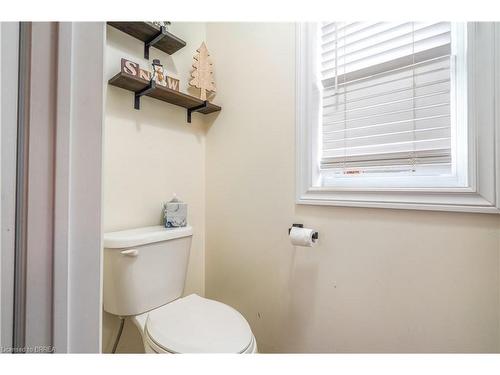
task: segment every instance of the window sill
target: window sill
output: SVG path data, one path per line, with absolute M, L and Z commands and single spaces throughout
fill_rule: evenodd
M 373 191 L 335 190 L 323 188 L 310 188 L 298 195 L 296 201 L 297 204 L 375 208 L 403 209 L 420 210 L 486 213 L 499 214 L 500 210 L 488 199 L 476 192 L 470 191 L 403 191 L 399 190 L 389 191 L 385 190 Z

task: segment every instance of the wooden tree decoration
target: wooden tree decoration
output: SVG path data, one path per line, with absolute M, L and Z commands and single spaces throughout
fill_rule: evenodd
M 188 83 L 192 86 L 200 89 L 200 100 L 207 100 L 207 91 L 215 93 L 216 90 L 215 85 L 213 69 L 213 64 L 210 58 L 210 55 L 206 46 L 204 42 L 203 42 L 200 47 L 197 51 L 198 53 L 194 56 L 193 69 L 191 73 L 192 80 Z

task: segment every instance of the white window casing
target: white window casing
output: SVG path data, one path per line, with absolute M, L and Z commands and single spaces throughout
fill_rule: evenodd
M 305 23 L 297 25 L 297 76 L 296 135 L 297 203 L 348 206 L 397 208 L 498 213 L 498 132 L 499 48 L 494 45 L 500 41 L 500 26 L 494 23 L 477 23 L 459 24 L 441 23 L 425 24 L 412 22 L 397 24 L 322 24 Z M 351 89 L 352 95 L 345 95 Z

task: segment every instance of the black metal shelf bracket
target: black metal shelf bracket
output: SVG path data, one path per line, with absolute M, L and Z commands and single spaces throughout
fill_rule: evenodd
M 156 87 L 156 82 L 153 80 L 151 80 L 148 86 L 141 90 L 135 92 L 134 97 L 134 107 L 136 110 L 140 110 L 140 100 L 141 96 L 147 95 L 149 93 L 153 91 Z
M 149 51 L 151 46 L 153 46 L 166 36 L 167 34 L 166 28 L 163 26 L 160 27 L 160 32 L 153 37 L 148 41 L 145 42 L 144 47 L 144 58 L 148 60 L 149 60 Z
M 190 108 L 187 109 L 187 122 L 190 123 L 191 123 L 191 114 L 207 107 L 208 106 L 208 102 L 206 99 L 203 103 L 203 104 Z

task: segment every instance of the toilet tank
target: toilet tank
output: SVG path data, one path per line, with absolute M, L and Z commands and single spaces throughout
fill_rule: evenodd
M 168 229 L 160 225 L 108 233 L 104 234 L 104 272 L 103 299 L 105 312 L 121 316 L 138 315 L 158 307 L 179 298 L 183 292 L 186 277 L 192 234 L 192 227 L 187 227 Z

